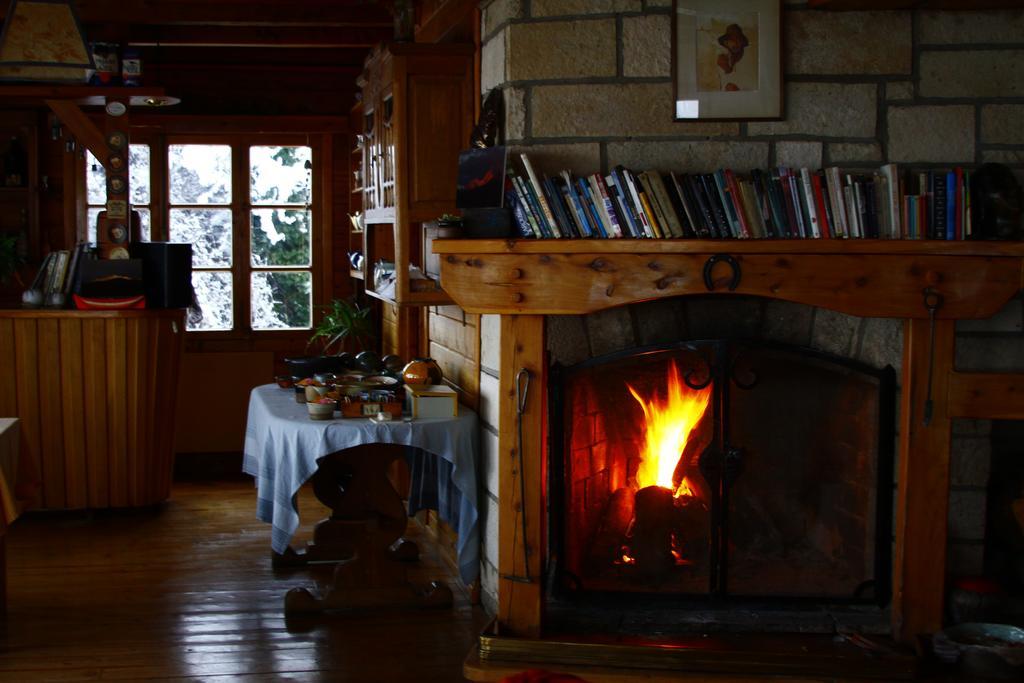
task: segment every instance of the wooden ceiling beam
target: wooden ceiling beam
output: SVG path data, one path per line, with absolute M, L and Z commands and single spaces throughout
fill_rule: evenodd
M 143 47 L 157 46 L 164 47 L 269 48 L 281 49 L 296 48 L 361 48 L 366 49 L 391 38 L 393 30 L 390 24 L 368 24 L 361 27 L 334 27 L 252 26 L 248 27 L 232 26 L 159 26 L 153 25 L 135 26 L 130 30 L 128 44 Z
M 272 0 L 77 0 L 76 6 L 80 19 L 85 23 L 111 22 L 144 25 L 164 24 L 171 25 L 207 24 L 249 26 L 257 25 L 322 27 L 327 26 L 362 26 L 368 24 L 390 24 L 390 16 L 382 4 L 368 0 L 293 0 L 289 2 Z M 0 18 L 5 18 L 9 5 L 4 2 L 0 10 Z

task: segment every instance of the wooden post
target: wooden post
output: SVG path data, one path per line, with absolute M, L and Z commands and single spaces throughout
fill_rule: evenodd
M 499 533 L 500 543 L 498 601 L 498 625 L 502 633 L 533 638 L 540 636 L 542 596 L 541 575 L 545 513 L 543 503 L 544 475 L 544 418 L 547 389 L 545 350 L 544 317 L 537 315 L 502 315 L 501 320 L 501 338 L 499 438 Z M 516 378 L 522 369 L 529 371 L 529 385 L 522 415 L 518 414 Z M 522 450 L 523 471 L 520 470 L 519 433 L 523 437 Z M 525 376 L 520 379 L 520 391 L 526 388 Z M 521 505 L 521 492 L 525 487 L 525 505 Z M 519 477 L 524 477 L 522 489 Z M 525 513 L 525 539 L 523 531 Z
M 893 636 L 908 644 L 919 634 L 933 633 L 941 629 L 945 590 L 948 500 L 949 495 L 951 426 L 947 398 L 954 357 L 955 323 L 951 320 L 935 321 L 933 349 L 928 319 L 909 319 L 905 324 L 900 419 L 900 451 L 896 521 L 896 553 L 894 564 Z M 928 427 L 923 424 L 923 409 L 928 398 L 929 366 L 931 366 L 931 398 L 935 407 Z

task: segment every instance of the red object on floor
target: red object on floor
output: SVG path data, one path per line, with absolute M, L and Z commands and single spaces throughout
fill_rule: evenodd
M 501 683 L 586 683 L 585 679 L 572 675 L 533 669 L 525 671 L 502 679 Z

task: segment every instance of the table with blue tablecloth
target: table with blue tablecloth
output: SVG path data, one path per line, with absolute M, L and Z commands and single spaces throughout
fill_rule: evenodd
M 412 486 L 410 497 L 411 513 L 422 507 L 432 507 L 458 534 L 457 548 L 460 576 L 467 585 L 477 580 L 479 573 L 479 546 L 477 466 L 478 458 L 478 423 L 476 413 L 460 404 L 458 417 L 385 421 L 381 422 L 368 418 L 337 418 L 324 421 L 310 420 L 306 406 L 296 402 L 292 390 L 282 390 L 274 384 L 253 388 L 250 397 L 244 449 L 243 471 L 257 479 L 257 518 L 272 525 L 271 546 L 276 553 L 285 553 L 300 522 L 295 497 L 300 487 L 313 476 L 324 456 L 367 444 L 396 444 L 410 447 Z M 416 453 L 411 449 L 418 449 L 437 458 Z

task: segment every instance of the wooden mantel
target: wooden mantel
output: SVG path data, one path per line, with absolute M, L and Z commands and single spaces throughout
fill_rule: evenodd
M 1024 243 L 856 240 L 776 241 L 518 240 L 437 240 L 433 250 L 441 256 L 441 284 L 454 301 L 469 313 L 501 314 L 499 474 L 499 576 L 522 577 L 528 563 L 532 583 L 500 579 L 498 628 L 507 633 L 534 638 L 542 636 L 542 557 L 545 510 L 543 487 L 547 370 L 544 314 L 581 314 L 657 298 L 696 294 L 761 296 L 792 301 L 860 316 L 905 318 L 901 402 L 896 547 L 894 561 L 893 636 L 905 643 L 941 628 L 944 603 L 951 419 L 958 417 L 1024 419 L 1024 374 L 959 373 L 954 370 L 955 319 L 991 317 L 1024 287 Z M 517 414 L 515 377 L 522 368 L 532 373 L 531 387 L 522 417 L 526 501 L 520 504 L 517 459 Z M 926 427 L 923 416 L 931 357 L 934 415 Z M 932 338 L 925 295 L 941 302 Z M 524 508 L 528 511 L 526 539 L 516 531 Z
M 819 306 L 858 316 L 910 318 L 929 317 L 921 296 L 925 287 L 931 287 L 945 299 L 936 314 L 938 318 L 989 318 L 1022 288 L 1023 243 L 863 240 L 851 241 L 829 240 L 797 241 L 788 240 L 706 241 L 668 240 L 438 240 L 433 250 L 442 256 L 442 284 L 447 293 L 468 312 L 510 314 L 580 314 L 661 297 L 714 292 L 762 296 Z M 729 289 L 735 271 L 726 261 L 737 263 L 739 279 L 734 289 Z M 717 255 L 709 273 L 711 288 L 704 279 L 710 258 Z

